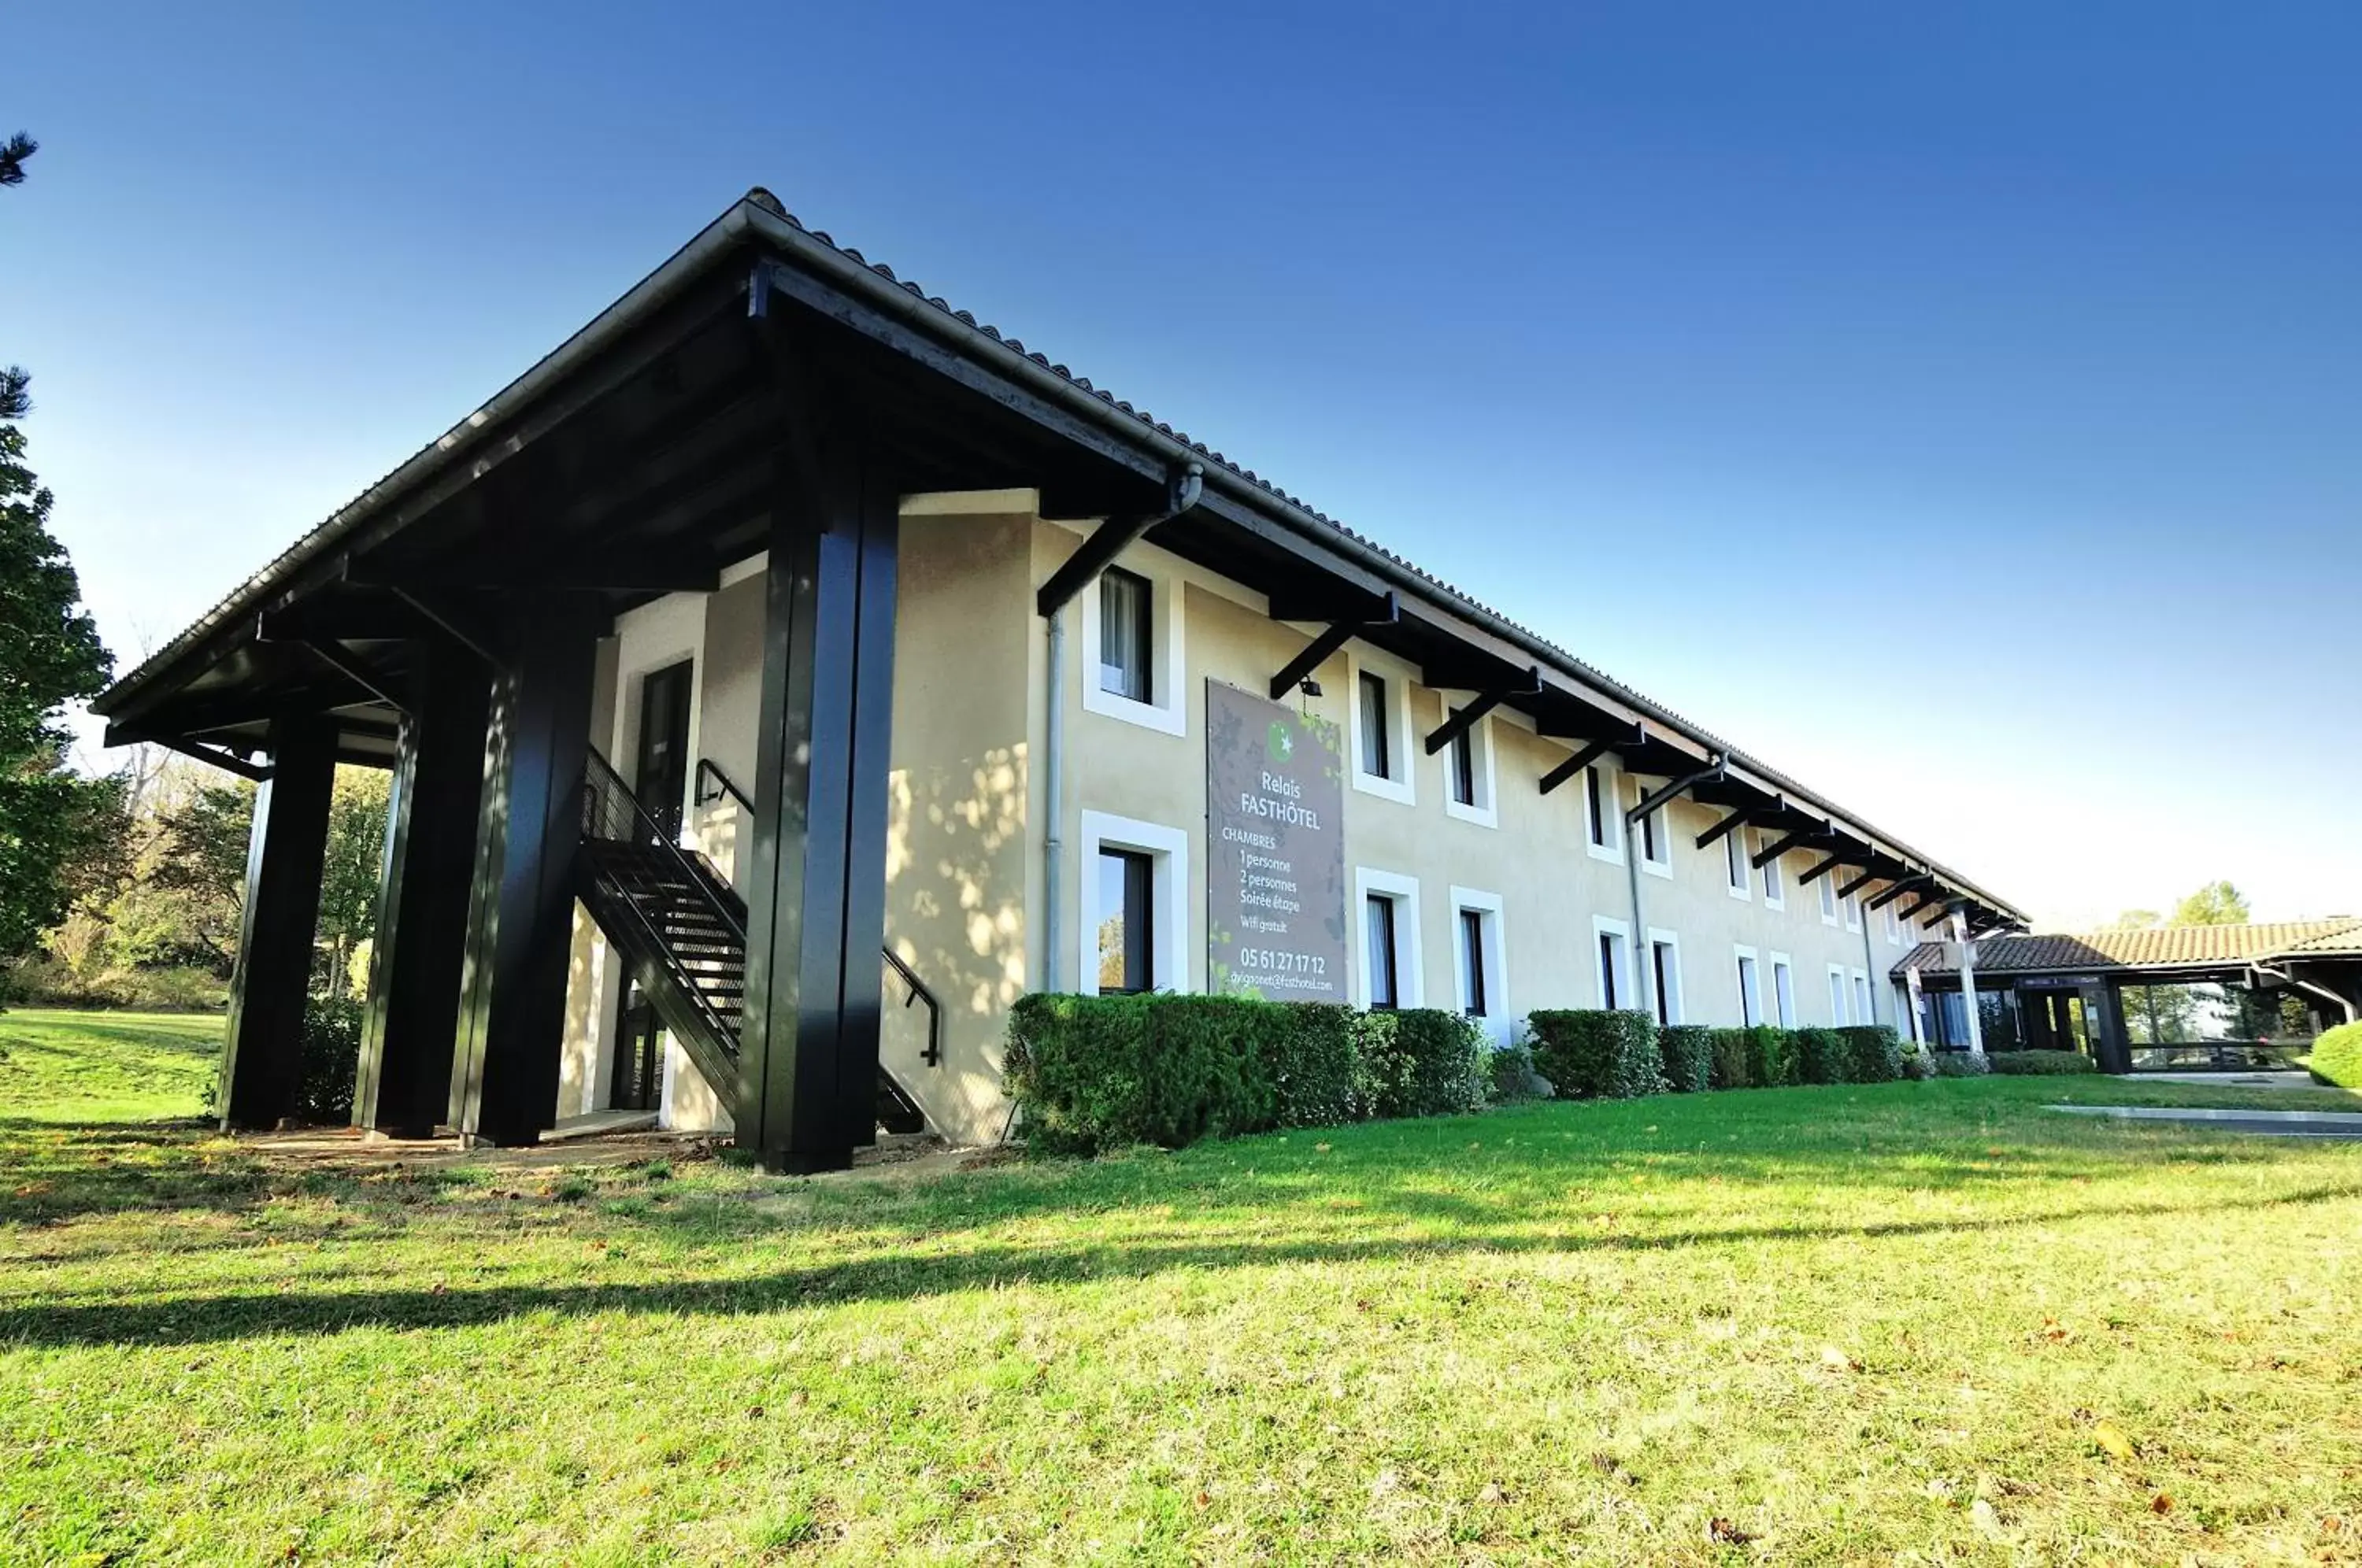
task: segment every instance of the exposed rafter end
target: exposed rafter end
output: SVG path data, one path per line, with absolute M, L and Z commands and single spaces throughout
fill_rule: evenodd
M 1638 822 L 1649 816 L 1668 802 L 1701 782 L 1721 778 L 1725 774 L 1726 759 L 1717 752 L 1709 766 L 1671 781 L 1640 800 L 1626 814 L 1628 822 Z
M 103 744 L 108 747 L 138 744 L 154 744 L 255 782 L 267 781 L 272 774 L 270 767 L 228 751 L 177 736 L 123 729 L 110 723 L 104 734 Z
M 1037 594 L 1037 613 L 1044 618 L 1053 616 L 1111 564 L 1121 551 L 1151 529 L 1196 506 L 1203 493 L 1203 465 L 1193 460 L 1169 475 L 1164 511 L 1104 521 L 1042 586 Z
M 1751 858 L 1751 864 L 1757 870 L 1770 865 L 1790 851 L 1808 843 L 1825 842 L 1835 838 L 1834 823 L 1825 821 L 1817 827 L 1795 830 L 1785 834 Z
M 1933 880 L 1931 874 L 1920 873 L 1906 877 L 1892 884 L 1869 901 L 1866 907 L 1874 911 L 1926 886 Z
M 1735 809 L 1707 830 L 1694 837 L 1695 847 L 1701 850 L 1708 848 L 1723 838 L 1748 826 L 1749 817 L 1753 814 L 1748 807 Z
M 1477 723 L 1507 698 L 1538 696 L 1544 688 L 1540 666 L 1534 666 L 1514 679 L 1480 691 L 1467 705 L 1449 712 L 1441 724 L 1425 737 L 1424 751 L 1432 756 L 1473 728 Z

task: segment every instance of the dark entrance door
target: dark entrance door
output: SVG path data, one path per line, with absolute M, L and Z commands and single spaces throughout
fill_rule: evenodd
M 643 679 L 638 752 L 633 787 L 642 804 L 668 837 L 677 839 L 682 828 L 690 767 L 689 749 L 692 663 L 685 661 L 649 673 Z
M 649 999 L 635 981 L 627 981 L 619 1019 L 608 1102 L 612 1109 L 644 1110 L 657 1110 L 660 1104 L 662 1026 Z

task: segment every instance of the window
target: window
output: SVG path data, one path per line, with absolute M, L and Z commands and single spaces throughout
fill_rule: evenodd
M 1153 962 L 1153 856 L 1136 850 L 1103 847 L 1098 855 L 1098 988 L 1100 993 L 1149 991 L 1156 986 Z
M 1792 964 L 1785 955 L 1775 953 L 1770 955 L 1773 983 L 1773 1022 L 1783 1028 L 1795 1027 L 1796 1011 Z
M 1820 913 L 1824 923 L 1833 924 L 1837 922 L 1838 912 L 1835 884 L 1833 878 L 1835 873 L 1833 869 L 1820 878 L 1817 882 L 1819 892 Z
M 1463 909 L 1459 911 L 1461 933 L 1461 973 L 1463 977 L 1462 1009 L 1469 1016 L 1483 1018 L 1487 1011 L 1485 978 L 1485 918 L 1481 911 Z
M 1649 950 L 1650 968 L 1650 972 L 1657 1018 L 1661 1024 L 1670 1026 L 1683 1021 L 1678 939 L 1672 933 L 1653 929 L 1650 932 Z
M 1496 894 L 1454 887 L 1451 891 L 1454 918 L 1454 956 L 1461 1010 L 1469 1016 L 1480 1020 L 1497 1042 L 1506 1043 L 1511 1016 L 1505 973 L 1501 931 L 1502 900 Z
M 1395 777 L 1390 695 L 1385 679 L 1373 671 L 1363 670 L 1358 674 L 1359 731 L 1359 765 L 1363 774 L 1375 779 L 1391 779 Z
M 1735 952 L 1741 1025 L 1751 1028 L 1763 1021 L 1757 956 L 1751 949 L 1740 948 Z
M 1828 992 L 1833 1023 L 1838 1026 L 1845 1025 L 1849 1022 L 1846 992 L 1846 977 L 1841 966 L 1831 966 L 1827 973 Z
M 1111 567 L 1101 572 L 1096 590 L 1080 594 L 1081 699 L 1085 711 L 1178 736 L 1187 734 L 1186 680 L 1181 660 L 1180 588 L 1173 577 L 1144 566 L 1138 569 Z M 1152 547 L 1135 546 L 1134 553 L 1158 556 Z
M 1859 894 L 1843 897 L 1844 922 L 1848 930 L 1858 933 L 1863 930 L 1862 914 Z M 1837 876 L 1834 872 L 1827 880 L 1834 881 Z
M 1365 895 L 1365 951 L 1368 968 L 1368 1007 L 1379 1010 L 1395 1010 L 1401 1006 L 1400 981 L 1395 899 L 1383 894 Z
M 1621 863 L 1620 813 L 1613 807 L 1619 795 L 1612 778 L 1602 766 L 1594 763 L 1584 769 L 1584 801 L 1589 852 L 1595 857 Z
M 1446 777 L 1446 812 L 1451 817 L 1489 827 L 1498 825 L 1495 806 L 1492 719 L 1490 715 L 1483 716 L 1444 748 L 1443 761 Z M 1454 711 L 1447 699 L 1443 704 L 1446 719 Z
M 1355 884 L 1362 922 L 1361 940 L 1362 963 L 1357 1000 L 1364 1007 L 1375 1009 L 1416 1008 L 1421 1005 L 1418 883 L 1412 878 L 1365 867 L 1356 868 Z
M 1872 1013 L 1872 995 L 1868 976 L 1863 970 L 1854 970 L 1851 976 L 1854 1009 L 1853 1021 L 1859 1024 L 1868 1024 L 1875 1021 Z
M 1599 1005 L 1607 1010 L 1634 1008 L 1638 999 L 1631 995 L 1631 972 L 1629 966 L 1629 925 L 1623 922 L 1595 915 L 1594 922 Z
M 1885 939 L 1890 944 L 1901 945 L 1903 939 L 1897 902 L 1891 900 L 1882 907 L 1883 924 Z
M 1777 856 L 1760 867 L 1764 903 L 1768 908 L 1784 909 L 1784 889 L 1781 870 L 1781 861 Z M 1767 846 L 1762 841 L 1765 835 L 1758 833 L 1755 854 L 1760 855 Z
M 1752 874 L 1746 851 L 1746 835 L 1743 829 L 1735 829 L 1724 835 L 1728 893 L 1736 899 L 1746 900 L 1751 897 Z
M 1104 691 L 1144 705 L 1154 701 L 1151 667 L 1153 657 L 1153 595 L 1150 581 L 1135 573 L 1110 567 L 1100 576 L 1099 655 L 1099 688 Z
M 1417 738 L 1408 706 L 1409 679 L 1396 671 L 1376 667 L 1351 646 L 1345 650 L 1353 695 L 1350 712 L 1352 768 L 1350 781 L 1355 790 L 1408 805 L 1415 802 L 1411 742 Z
M 1185 955 L 1189 933 L 1188 873 L 1189 836 L 1182 830 L 1087 810 L 1080 814 L 1081 915 L 1078 934 L 1081 989 L 1087 993 L 1102 991 L 1189 990 L 1196 985 Z
M 1671 853 L 1665 821 L 1665 808 L 1661 807 L 1637 819 L 1635 826 L 1643 868 L 1661 876 L 1671 876 Z M 1647 798 L 1645 782 L 1636 778 L 1633 781 L 1635 807 Z

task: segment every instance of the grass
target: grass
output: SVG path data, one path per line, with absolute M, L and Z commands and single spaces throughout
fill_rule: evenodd
M 21 1104 L 23 1031 L 72 1056 L 72 1024 L 0 1019 L 11 1055 L 0 1099 L 0 1562 L 2228 1562 L 2362 1561 L 2362 1386 L 2352 1307 L 2362 1275 L 2362 1149 L 2050 1115 L 2047 1100 L 2232 1103 L 2246 1095 L 2087 1080 L 1970 1080 L 1526 1108 L 1468 1118 L 1268 1136 L 1182 1152 L 900 1179 L 787 1182 L 713 1159 L 516 1174 L 490 1165 L 353 1176 L 276 1169 L 192 1126 L 73 1125 L 74 1109 L 163 1095 L 180 1059 L 160 1036 L 88 1020 L 84 1065 L 40 1067 L 74 1102 Z

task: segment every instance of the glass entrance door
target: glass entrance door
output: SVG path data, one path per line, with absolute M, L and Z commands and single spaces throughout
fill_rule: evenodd
M 688 756 L 693 663 L 685 661 L 651 672 L 643 678 L 638 748 L 633 787 L 644 808 L 670 838 L 677 839 L 682 828 L 690 763 Z

